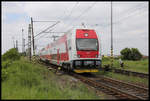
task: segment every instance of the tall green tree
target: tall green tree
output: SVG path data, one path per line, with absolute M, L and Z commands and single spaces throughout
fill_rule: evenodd
M 142 57 L 142 55 L 137 48 L 131 48 L 131 54 L 132 60 L 140 60 Z
M 17 50 L 16 48 L 12 48 L 10 49 L 2 55 L 2 59 L 3 61 L 8 60 L 16 60 L 20 59 L 20 55 Z
M 121 58 L 125 60 L 140 60 L 142 57 L 142 55 L 137 48 L 130 48 L 132 49 L 128 48 L 124 48 L 126 49 L 122 49 L 120 53 L 121 53 Z
M 123 59 L 130 60 L 131 58 L 131 52 L 130 48 L 126 48 L 122 50 L 121 50 L 120 54 L 121 53 L 122 60 Z

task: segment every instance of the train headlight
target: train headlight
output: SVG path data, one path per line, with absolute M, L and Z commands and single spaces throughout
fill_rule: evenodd
M 102 63 L 100 61 L 96 61 L 96 65 L 98 66 Z
M 80 55 L 74 54 L 74 58 L 80 58 Z
M 74 54 L 74 58 L 77 58 L 77 56 L 78 55 Z
M 75 61 L 75 65 L 78 66 L 82 65 L 81 64 L 81 61 Z

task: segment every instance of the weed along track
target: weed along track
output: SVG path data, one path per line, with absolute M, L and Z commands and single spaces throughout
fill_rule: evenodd
M 87 76 L 78 74 L 73 72 L 70 72 L 67 74 L 76 78 L 89 85 L 90 86 L 94 87 L 97 90 L 101 92 L 101 91 L 109 95 L 111 95 L 118 99 L 134 99 L 145 100 L 149 99 L 148 90 L 148 88 L 147 88 L 133 84 L 124 82 L 117 80 L 115 80 L 111 78 L 105 77 L 98 75 L 93 75 L 95 74 L 89 75 Z M 57 70 L 57 66 L 51 65 L 52 66 L 47 65 L 49 64 L 43 63 L 42 64 L 47 66 L 49 68 L 56 71 Z
M 96 88 L 97 90 L 102 91 L 110 95 L 112 95 L 119 99 L 137 99 L 144 100 L 148 99 L 148 88 L 144 88 L 139 86 L 127 83 L 126 83 L 116 80 L 110 78 L 102 77 L 102 76 L 98 78 L 91 78 L 83 76 L 73 73 L 71 73 L 71 75 L 79 79 L 85 83 Z
M 114 72 L 117 73 L 125 74 L 126 75 L 130 75 L 143 78 L 149 78 L 149 74 L 137 72 L 126 70 L 119 69 L 115 69 Z
M 114 69 L 108 68 L 108 71 L 114 71 L 112 72 L 117 73 L 130 76 L 130 75 L 133 76 L 143 78 L 147 78 L 148 79 L 149 78 L 149 74 L 138 72 L 131 71 L 127 70 L 119 69 Z M 100 69 L 105 70 L 104 66 L 103 68 Z

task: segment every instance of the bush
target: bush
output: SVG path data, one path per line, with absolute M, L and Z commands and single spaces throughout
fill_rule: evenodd
M 13 61 L 18 60 L 20 59 L 20 55 L 17 50 L 16 48 L 11 48 L 13 49 L 10 49 L 5 53 L 2 55 L 2 81 L 6 80 L 6 79 L 8 76 L 8 68 L 12 63 Z
M 140 60 L 142 57 L 142 55 L 137 48 L 130 48 L 132 49 L 128 48 L 124 48 L 126 49 L 121 50 L 120 54 L 121 52 L 121 58 L 125 60 Z
M 110 59 L 110 57 L 102 57 L 102 60 L 105 61 L 109 61 Z
M 10 49 L 5 53 L 2 55 L 2 60 L 5 61 L 10 59 L 11 60 L 19 60 L 20 59 L 20 55 L 17 50 L 16 48 L 11 48 L 13 49 Z
M 132 60 L 138 60 L 142 59 L 142 55 L 137 48 L 131 48 L 131 56 Z
M 19 54 L 22 56 L 26 56 L 26 54 L 27 53 L 23 52 Z
M 8 75 L 7 69 L 2 68 L 2 81 L 7 80 L 5 79 L 9 76 Z
M 7 61 L 3 61 L 2 64 L 2 68 L 7 68 L 11 63 L 11 61 L 9 60 L 5 60 Z

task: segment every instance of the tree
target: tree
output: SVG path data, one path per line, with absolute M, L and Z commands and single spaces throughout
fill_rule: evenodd
M 122 52 L 120 52 L 122 56 L 121 55 L 122 59 L 130 60 L 131 58 L 131 52 L 130 48 L 126 48 L 122 50 L 120 51 Z
M 121 52 L 121 58 L 125 60 L 140 60 L 142 57 L 142 55 L 137 48 L 130 48 L 132 49 L 128 48 L 124 48 L 126 49 L 121 50 L 120 54 Z
M 10 49 L 5 53 L 2 55 L 2 59 L 3 61 L 8 60 L 16 60 L 20 59 L 20 55 L 17 50 L 16 48 L 12 48 Z
M 137 48 L 131 48 L 131 54 L 132 60 L 140 60 L 142 57 L 142 55 Z

